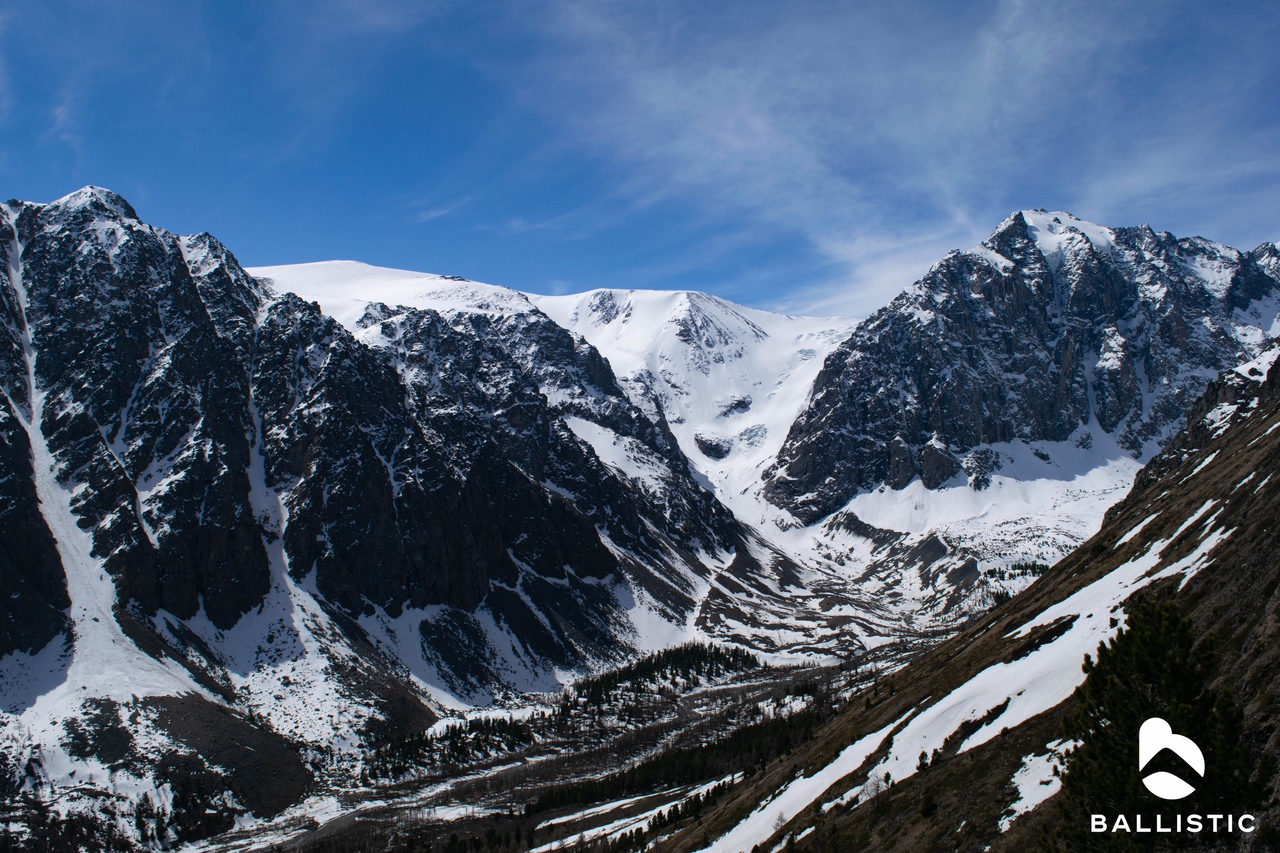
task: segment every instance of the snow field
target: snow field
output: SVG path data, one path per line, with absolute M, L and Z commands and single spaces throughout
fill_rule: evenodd
M 789 821 L 814 802 L 839 781 L 855 771 L 877 750 L 892 731 L 902 723 L 901 719 L 880 730 L 864 737 L 847 747 L 829 764 L 810 776 L 801 776 L 782 788 L 735 827 L 704 849 L 703 853 L 748 853 L 754 845 L 774 834 L 780 826 Z

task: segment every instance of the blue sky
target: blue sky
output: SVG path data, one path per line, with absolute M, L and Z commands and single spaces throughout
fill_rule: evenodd
M 971 247 L 1018 207 L 1048 207 L 1114 225 L 1145 223 L 1182 235 L 1198 234 L 1244 248 L 1280 238 L 1280 9 L 1269 3 L 916 2 L 584 2 L 553 0 L 501 3 L 262 0 L 258 2 L 49 2 L 0 2 L 0 197 L 47 201 L 91 182 L 125 194 L 147 221 L 173 230 L 214 232 L 249 266 L 337 258 L 450 274 L 546 293 L 613 287 L 695 288 L 757 306 L 803 312 L 864 314 L 885 302 L 949 249 Z

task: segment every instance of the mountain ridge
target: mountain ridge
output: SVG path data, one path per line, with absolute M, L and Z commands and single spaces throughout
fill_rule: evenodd
M 1019 212 L 1007 218 L 977 252 L 948 254 L 917 283 L 863 323 L 828 361 L 816 382 L 811 406 L 796 422 L 768 476 L 764 497 L 810 523 L 835 511 L 855 495 L 882 482 L 899 489 L 917 476 L 931 489 L 963 470 L 962 456 L 973 448 L 1009 441 L 1066 440 L 1092 419 L 1138 458 L 1151 451 L 1149 445 L 1175 428 L 1181 415 L 1217 372 L 1257 354 L 1267 337 L 1276 335 L 1276 245 L 1267 243 L 1246 254 L 1197 238 L 1178 240 L 1147 228 L 1107 229 L 1041 211 Z
M 1106 267 L 1084 229 L 1058 221 L 1060 259 L 1026 219 L 1006 220 L 984 252 L 950 255 L 931 278 L 864 323 L 771 315 L 701 294 L 600 291 L 566 297 L 538 297 L 458 279 L 340 264 L 275 269 L 259 279 L 209 234 L 182 236 L 145 224 L 121 196 L 92 186 L 49 204 L 7 203 L 0 218 L 0 409 L 1 583 L 8 594 L 0 673 L 6 752 L 30 757 L 10 768 L 17 791 L 72 789 L 82 806 L 107 787 L 126 812 L 144 794 L 183 822 L 182 841 L 222 831 L 248 812 L 266 819 L 308 790 L 351 784 L 354 757 L 399 732 L 424 730 L 443 715 L 480 705 L 522 703 L 520 693 L 556 691 L 567 679 L 695 638 L 744 646 L 775 660 L 850 660 L 892 669 L 960 628 L 1093 533 L 1138 468 L 1120 423 L 1142 432 L 1148 397 L 1162 438 L 1216 360 L 1259 352 L 1269 338 L 1279 255 L 1260 251 L 1241 278 L 1242 254 L 1133 229 L 1125 235 L 1198 267 Z M 875 391 L 841 372 L 874 328 L 932 329 L 917 313 L 933 282 L 969 320 L 976 287 L 1002 304 L 1039 305 L 1027 328 L 1056 329 L 1044 294 L 1114 313 L 1116 301 L 1161 286 L 1176 305 L 1233 305 L 1233 325 L 1180 337 L 1179 314 L 1152 359 L 1181 376 L 1176 394 L 1130 393 L 1120 354 L 1111 387 L 1132 397 L 1109 433 L 1090 384 L 1082 386 L 1089 419 L 1064 434 L 989 435 L 965 453 L 941 432 L 916 446 L 897 428 L 878 437 L 869 469 L 899 477 L 857 486 L 832 465 L 827 491 L 776 501 L 780 472 L 821 434 L 839 446 L 840 428 L 814 431 L 813 407 L 839 390 L 832 417 L 849 411 L 847 393 Z M 206 719 L 228 737 L 223 766 L 207 761 L 183 717 Z M 251 782 L 254 750 L 281 756 L 279 788 L 265 791 Z M 1235 400 L 1226 389 L 1210 411 L 1224 423 Z M 132 746 L 103 752 L 83 729 Z

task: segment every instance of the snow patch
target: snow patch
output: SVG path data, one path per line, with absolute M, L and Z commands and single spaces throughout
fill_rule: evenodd
M 463 280 L 456 277 L 379 267 L 343 260 L 290 265 L 246 268 L 249 274 L 263 280 L 278 292 L 292 292 L 304 299 L 318 303 L 325 314 L 332 317 L 353 333 L 360 331 L 358 323 L 369 303 L 380 302 L 387 305 L 437 310 L 442 313 L 469 312 L 498 317 L 530 312 L 534 307 L 523 294 L 508 288 Z
M 704 853 L 748 853 L 754 845 L 771 836 L 781 824 L 785 824 L 814 802 L 843 778 L 856 771 L 906 717 L 864 737 L 847 747 L 829 764 L 810 776 L 799 777 L 787 785 L 768 801 L 762 804 L 746 818 L 723 836 L 704 849 Z
M 1109 252 L 1115 245 L 1114 233 L 1109 228 L 1081 219 L 1063 211 L 1023 210 L 1021 214 L 1027 222 L 1032 237 L 1047 258 L 1052 255 L 1062 257 L 1066 245 L 1077 234 L 1082 235 L 1100 252 Z
M 1010 782 L 1018 792 L 1018 797 L 998 822 L 1001 833 L 1006 832 L 1015 818 L 1032 810 L 1058 792 L 1062 788 L 1061 772 L 1064 768 L 1064 755 L 1081 744 L 1078 740 L 1058 740 L 1047 745 L 1048 753 L 1041 755 L 1029 755 L 1024 758 L 1024 763 L 1014 774 Z

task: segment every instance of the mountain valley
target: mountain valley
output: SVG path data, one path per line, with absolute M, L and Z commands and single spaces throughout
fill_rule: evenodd
M 1139 227 L 1110 229 L 1051 211 L 1017 211 L 977 248 L 950 254 L 887 306 L 864 319 L 786 317 L 693 292 L 599 290 L 559 297 L 345 261 L 246 269 L 210 234 L 182 236 L 145 224 L 121 196 L 93 186 L 46 205 L 12 201 L 0 208 L 0 588 L 0 706 L 6 843 L 56 849 L 463 849 L 724 850 L 945 848 L 960 823 L 959 849 L 1022 849 L 1051 823 L 1019 780 L 1052 771 L 1084 657 L 1123 626 L 1130 597 L 1177 600 L 1199 632 L 1217 634 L 1238 657 L 1213 671 L 1240 698 L 1251 749 L 1273 753 L 1266 605 L 1278 577 L 1269 555 L 1280 301 L 1280 252 L 1270 243 L 1247 252 Z M 979 766 L 998 769 L 984 812 L 956 799 Z M 902 821 L 928 795 L 939 818 L 909 832 Z

